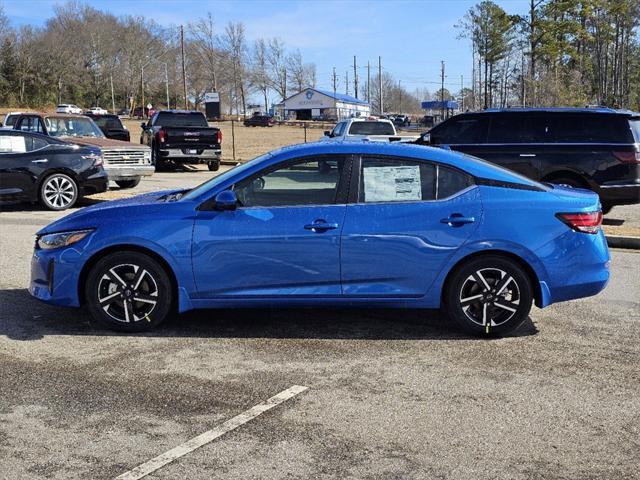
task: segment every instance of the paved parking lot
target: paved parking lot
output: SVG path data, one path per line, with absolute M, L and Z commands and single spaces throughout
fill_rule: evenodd
M 449 326 L 437 312 L 378 310 L 233 310 L 198 312 L 180 316 L 148 335 L 124 335 L 102 330 L 91 323 L 87 312 L 54 308 L 31 299 L 26 290 L 34 232 L 62 214 L 14 206 L 0 214 L 0 478 L 113 478 L 297 384 L 309 389 L 218 439 L 151 474 L 148 478 L 316 478 L 425 479 L 638 478 L 640 447 L 640 252 L 612 250 L 613 280 L 600 296 L 533 310 L 530 320 L 511 337 L 491 341 L 468 338 Z M 138 191 L 194 185 L 211 177 L 210 172 L 158 174 L 142 183 Z

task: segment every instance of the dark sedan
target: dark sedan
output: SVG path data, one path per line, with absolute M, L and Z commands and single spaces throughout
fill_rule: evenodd
M 244 120 L 244 126 L 249 126 L 253 127 L 257 126 L 266 127 L 272 127 L 277 123 L 273 117 L 266 115 L 255 115 L 251 117 Z
M 78 198 L 86 194 L 100 193 L 108 189 L 108 177 L 102 165 L 103 160 L 99 149 L 95 147 L 83 147 L 39 134 L 19 131 L 0 131 L 0 204 L 38 201 L 46 208 L 52 210 L 64 210 L 74 205 Z
M 130 132 L 124 125 L 121 120 L 117 115 L 107 114 L 102 115 L 92 114 L 84 114 L 91 118 L 97 125 L 107 138 L 129 142 L 130 140 Z

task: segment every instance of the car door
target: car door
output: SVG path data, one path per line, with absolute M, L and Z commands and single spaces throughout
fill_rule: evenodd
M 193 269 L 199 297 L 203 298 L 267 296 L 336 296 L 341 294 L 340 275 L 340 237 L 346 211 L 346 173 L 350 167 L 350 160 L 344 156 L 302 157 L 284 162 L 241 180 L 233 186 L 239 201 L 238 209 L 229 211 L 200 210 L 196 218 L 193 239 Z
M 37 151 L 47 145 L 45 141 L 41 139 L 34 140 L 32 136 L 16 131 L 3 133 L 0 137 L 0 200 L 17 199 L 31 199 L 34 194 L 35 180 L 43 166 Z
M 418 297 L 423 296 L 449 257 L 468 240 L 481 221 L 482 209 L 479 192 L 471 177 L 461 171 L 415 158 L 363 157 L 355 166 L 357 186 L 352 183 L 351 189 L 358 191 L 356 203 L 348 205 L 344 224 L 342 242 L 342 282 L 344 296 L 387 297 Z

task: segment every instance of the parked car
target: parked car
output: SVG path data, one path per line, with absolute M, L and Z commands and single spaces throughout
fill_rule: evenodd
M 130 140 L 130 132 L 122 122 L 118 115 L 104 114 L 97 115 L 93 114 L 84 114 L 93 120 L 107 138 L 129 142 Z
M 253 127 L 258 127 L 256 126 L 265 127 L 272 127 L 277 123 L 273 117 L 266 115 L 253 115 L 253 116 L 244 120 L 244 126 Z
M 10 112 L 5 115 L 3 121 L 4 122 L 0 124 L 0 129 L 7 129 L 11 130 L 17 117 L 23 113 L 24 112 Z
M 78 114 L 82 114 L 82 109 L 79 107 L 73 104 L 61 104 L 56 107 L 56 113 Z
M 411 120 L 409 116 L 402 114 L 398 114 L 393 116 L 393 121 L 394 125 L 402 127 L 410 126 L 411 122 Z
M 426 128 L 432 128 L 435 124 L 435 117 L 432 115 L 425 115 L 419 120 L 419 125 Z
M 152 175 L 155 169 L 151 162 L 151 151 L 147 147 L 131 143 L 107 138 L 90 117 L 82 115 L 75 115 L 31 113 L 21 115 L 16 121 L 14 128 L 19 130 L 35 132 L 69 141 L 76 144 L 100 147 L 104 161 L 104 168 L 108 174 L 109 180 L 113 181 L 122 188 L 132 188 L 138 185 L 142 177 Z
M 327 141 L 358 141 L 363 140 L 393 142 L 408 142 L 416 140 L 419 137 L 401 136 L 397 134 L 393 121 L 386 119 L 377 119 L 351 118 L 337 123 L 332 131 L 325 131 L 322 140 Z
M 27 202 L 39 202 L 46 208 L 52 210 L 63 210 L 73 206 L 81 196 L 106 191 L 108 184 L 108 178 L 103 166 L 103 160 L 99 148 L 85 146 L 81 147 L 53 138 L 38 134 L 13 130 L 2 130 L 0 134 L 0 204 Z
M 143 122 L 140 143 L 151 147 L 153 164 L 159 167 L 164 167 L 172 163 L 207 163 L 210 171 L 218 171 L 220 164 L 222 133 L 220 129 L 214 127 L 210 127 L 203 113 L 198 111 L 174 110 L 164 110 L 153 115 L 147 123 Z
M 145 116 L 147 118 L 148 118 L 152 117 L 156 112 L 157 111 L 153 108 L 144 107 Z M 132 116 L 137 118 L 141 118 L 143 117 L 142 112 L 142 107 L 137 107 L 133 110 L 133 114 Z
M 640 203 L 640 113 L 604 108 L 514 108 L 510 109 L 493 109 L 480 112 L 459 114 L 441 123 L 422 136 L 416 143 L 443 147 L 473 155 L 506 167 L 535 180 L 589 189 L 599 194 L 605 214 L 614 206 Z
M 106 109 L 99 107 L 95 106 L 97 107 L 91 107 L 87 112 L 87 113 L 95 115 L 103 115 L 108 114 L 108 111 Z
M 481 160 L 442 149 L 378 142 L 320 142 L 282 148 L 228 171 L 195 188 L 160 192 L 84 208 L 39 230 L 32 260 L 30 293 L 37 298 L 56 305 L 76 307 L 86 304 L 93 318 L 110 328 L 129 332 L 150 330 L 167 318 L 174 304 L 180 312 L 203 308 L 333 306 L 444 308 L 451 319 L 473 334 L 500 335 L 515 329 L 527 318 L 533 301 L 539 307 L 599 293 L 608 283 L 610 259 L 606 241 L 600 227 L 602 218 L 598 196 L 589 191 L 542 184 Z M 122 218 L 135 218 L 135 222 L 123 223 Z

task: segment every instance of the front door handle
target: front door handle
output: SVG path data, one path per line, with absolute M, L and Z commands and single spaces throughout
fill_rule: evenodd
M 536 154 L 532 153 L 523 153 L 518 155 L 521 157 L 536 157 Z
M 450 226 L 460 226 L 464 224 L 469 224 L 475 222 L 475 217 L 466 217 L 460 214 L 451 214 L 448 218 L 444 218 L 440 220 L 441 223 L 446 224 Z
M 325 220 L 319 219 L 312 222 L 314 223 L 304 225 L 304 229 L 312 231 L 316 233 L 321 233 L 329 230 L 338 229 L 338 223 L 327 223 Z
M 31 163 L 47 163 L 48 161 L 48 159 L 39 159 L 35 160 L 32 160 Z

